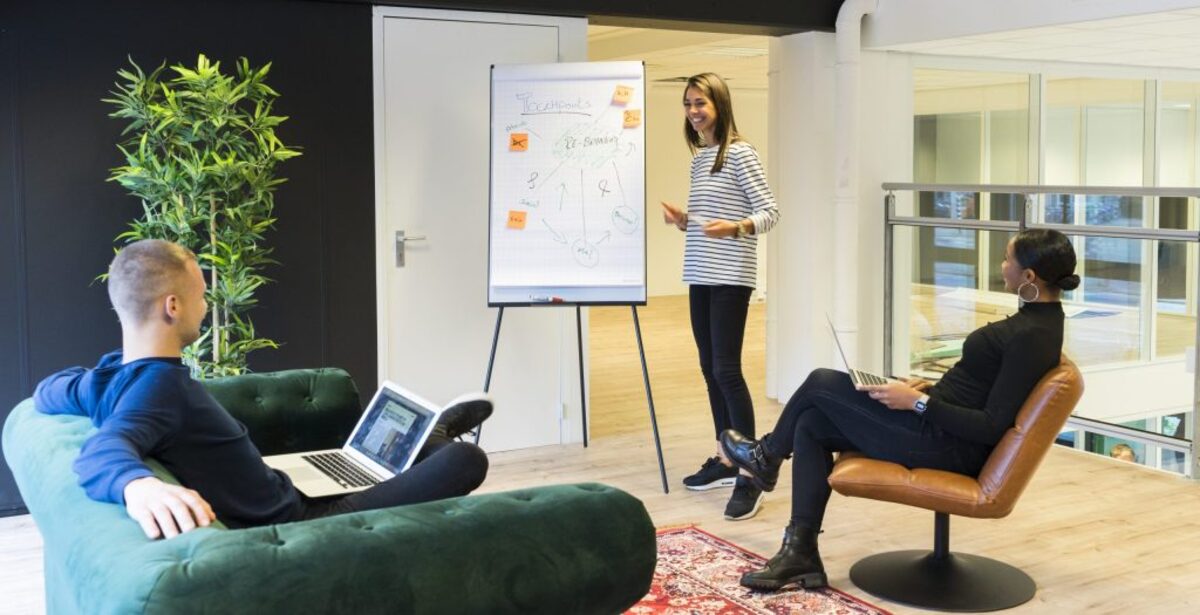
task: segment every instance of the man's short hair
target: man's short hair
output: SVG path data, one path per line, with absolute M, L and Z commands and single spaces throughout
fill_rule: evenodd
M 120 317 L 131 322 L 143 322 L 151 315 L 159 299 L 165 295 L 180 292 L 189 261 L 196 262 L 196 257 L 191 250 L 178 244 L 158 239 L 146 239 L 129 244 L 120 250 L 110 265 L 108 276 L 108 292 L 110 301 Z

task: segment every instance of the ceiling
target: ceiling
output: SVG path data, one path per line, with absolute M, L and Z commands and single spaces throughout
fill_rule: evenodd
M 1143 15 L 1130 16 L 1048 27 L 1033 28 L 890 46 L 883 49 L 923 54 L 1193 69 L 1200 70 L 1200 9 L 1194 8 Z M 707 71 L 717 72 L 739 88 L 767 88 L 769 36 L 744 35 L 592 25 L 588 29 L 589 59 L 594 60 L 644 60 L 647 64 L 647 77 L 651 82 L 676 79 Z M 949 86 L 938 82 L 937 71 L 919 77 L 918 89 L 935 89 Z M 994 84 L 1005 81 L 1002 74 L 990 73 L 976 76 L 982 83 Z M 961 73 L 942 77 L 963 85 L 961 80 L 970 76 Z
M 651 82 L 673 80 L 704 72 L 716 72 L 737 88 L 767 88 L 768 56 L 767 48 L 770 37 L 758 35 L 738 35 L 670 30 L 599 26 L 591 25 L 588 29 L 589 59 L 595 61 L 626 60 L 642 60 L 646 62 L 647 78 Z
M 1048 27 L 1042 27 L 891 46 L 884 49 L 936 55 L 966 56 L 1025 60 L 1039 60 L 1175 68 L 1200 69 L 1200 9 L 1193 8 L 1142 15 L 1130 16 Z

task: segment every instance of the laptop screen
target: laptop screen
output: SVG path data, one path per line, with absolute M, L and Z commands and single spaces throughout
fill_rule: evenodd
M 834 340 L 845 367 L 848 372 L 851 368 L 841 345 L 836 330 L 828 313 L 826 313 L 826 318 Z
M 387 388 L 383 388 L 352 438 L 350 446 L 370 459 L 396 473 L 404 469 L 410 456 L 415 454 L 429 425 L 435 418 L 435 413 Z

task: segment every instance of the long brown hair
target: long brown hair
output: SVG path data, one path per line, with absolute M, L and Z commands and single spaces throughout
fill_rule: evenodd
M 730 92 L 724 80 L 716 73 L 702 73 L 690 77 L 687 82 L 684 95 L 686 101 L 687 89 L 694 88 L 711 101 L 716 110 L 716 123 L 714 129 L 714 138 L 720 146 L 713 166 L 710 172 L 714 174 L 720 171 L 723 167 L 729 145 L 741 139 L 734 117 Z M 701 135 L 694 129 L 685 114 L 684 132 L 690 151 L 694 155 L 700 147 L 704 145 Z

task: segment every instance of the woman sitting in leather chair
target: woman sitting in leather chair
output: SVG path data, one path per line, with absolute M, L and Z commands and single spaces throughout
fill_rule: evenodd
M 1008 243 L 1002 269 L 1006 289 L 1020 296 L 1019 312 L 974 331 L 965 340 L 962 357 L 936 385 L 918 378 L 856 388 L 846 373 L 825 369 L 814 370 L 789 400 L 773 431 L 756 442 L 731 429 L 721 433 L 720 444 L 726 463 L 736 465 L 764 491 L 773 491 L 783 460 L 794 455 L 791 517 L 780 551 L 761 569 L 744 574 L 740 584 L 754 589 L 775 590 L 796 582 L 807 588 L 826 586 L 827 580 L 816 543 L 831 490 L 827 478 L 833 467 L 833 452 L 854 451 L 912 468 L 929 468 L 976 476 L 993 448 L 1014 422 L 1022 403 L 1043 375 L 1060 362 L 1065 318 L 1060 301 L 1062 291 L 1075 289 L 1081 280 L 1074 273 L 1076 257 L 1070 240 L 1057 230 L 1022 230 Z

